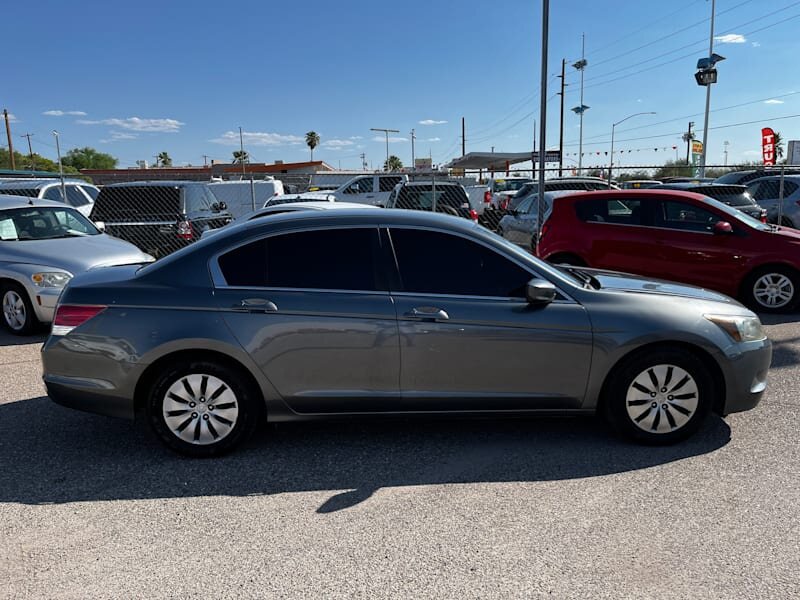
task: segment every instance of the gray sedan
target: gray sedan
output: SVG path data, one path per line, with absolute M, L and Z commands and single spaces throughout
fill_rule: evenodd
M 23 335 L 33 332 L 39 323 L 49 323 L 52 319 L 57 300 L 64 286 L 75 275 L 100 266 L 149 262 L 155 260 L 131 244 L 101 233 L 91 222 L 75 209 L 58 202 L 21 197 L 0 195 L 0 296 L 3 313 L 2 323 L 12 334 Z
M 616 273 L 551 266 L 468 220 L 418 211 L 353 209 L 334 211 L 301 211 L 240 223 L 148 266 L 99 269 L 75 277 L 62 293 L 51 335 L 43 347 L 44 380 L 51 399 L 69 407 L 126 418 L 144 415 L 159 438 L 172 449 L 195 457 L 221 454 L 245 440 L 263 416 L 273 422 L 400 414 L 603 414 L 622 434 L 645 443 L 672 443 L 692 434 L 711 410 L 723 415 L 755 408 L 765 390 L 772 349 L 755 314 L 728 297 L 702 289 Z

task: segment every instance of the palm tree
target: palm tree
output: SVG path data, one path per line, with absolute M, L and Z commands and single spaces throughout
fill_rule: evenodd
M 168 167 L 172 166 L 172 159 L 166 151 L 161 151 L 157 156 L 157 167 L 160 163 L 160 165 L 164 167 Z
M 313 130 L 306 133 L 305 138 L 306 143 L 310 149 L 311 153 L 311 162 L 313 162 L 313 154 L 314 148 L 318 146 L 320 142 L 320 136 Z
M 249 163 L 250 158 L 247 151 L 233 151 L 233 163 L 236 164 Z
M 782 159 L 784 154 L 783 145 L 783 140 L 781 134 L 778 132 L 774 132 L 774 145 L 777 159 Z
M 387 160 L 384 164 L 384 171 L 398 171 L 403 168 L 403 164 L 401 160 L 396 155 L 390 155 Z

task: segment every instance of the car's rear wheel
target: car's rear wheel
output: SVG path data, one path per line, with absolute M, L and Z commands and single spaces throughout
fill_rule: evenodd
M 19 284 L 7 283 L 0 287 L 0 296 L 2 304 L 3 318 L 3 324 L 7 330 L 16 335 L 29 335 L 39 326 L 39 322 L 35 314 L 34 309 L 27 293 Z
M 800 288 L 800 277 L 797 272 L 785 267 L 775 266 L 760 269 L 750 274 L 746 279 L 743 285 L 743 299 L 746 304 L 756 311 L 767 312 L 785 312 L 795 307 L 800 299 L 798 295 Z
M 257 392 L 247 383 L 248 378 L 236 369 L 210 361 L 199 360 L 195 361 L 179 361 L 168 366 L 155 380 L 150 389 L 147 404 L 148 417 L 153 430 L 164 443 L 174 451 L 193 457 L 205 457 L 218 455 L 228 452 L 251 435 L 258 420 Z
M 606 416 L 614 428 L 621 434 L 642 443 L 656 445 L 673 443 L 687 438 L 697 430 L 713 405 L 714 386 L 713 381 L 702 361 L 690 352 L 678 349 L 661 349 L 635 354 L 618 367 L 612 374 L 605 391 L 604 406 Z

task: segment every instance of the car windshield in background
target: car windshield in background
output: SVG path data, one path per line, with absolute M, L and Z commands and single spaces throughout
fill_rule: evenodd
M 448 207 L 456 209 L 468 206 L 468 199 L 461 187 L 450 185 L 435 186 L 435 191 L 433 186 L 427 185 L 425 186 L 408 186 L 401 189 L 395 204 L 396 208 L 416 210 L 436 210 L 440 207 Z
M 0 241 L 17 241 L 49 239 L 95 235 L 100 233 L 91 222 L 78 212 L 70 208 L 34 207 L 19 208 L 0 211 Z
M 740 188 L 729 187 L 718 187 L 700 188 L 696 190 L 690 190 L 720 201 L 727 205 L 735 207 L 748 206 L 753 206 L 755 202 L 749 193 Z
M 505 180 L 495 180 L 495 192 L 517 191 L 521 188 L 527 183 L 529 183 L 529 180 L 523 179 L 509 179 Z

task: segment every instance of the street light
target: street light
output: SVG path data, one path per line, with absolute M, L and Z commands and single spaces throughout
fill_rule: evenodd
M 580 106 L 571 109 L 580 116 L 579 143 L 578 168 L 578 174 L 580 177 L 582 164 L 582 154 L 583 114 L 589 107 L 584 105 L 583 101 L 584 81 L 584 71 L 588 63 L 585 58 L 585 34 L 582 34 L 582 50 L 581 59 L 572 65 L 576 70 L 580 71 L 581 76 L 580 87 Z
M 63 202 L 67 202 L 66 192 L 65 185 L 62 162 L 61 157 L 60 151 L 59 134 L 56 130 L 53 130 L 52 133 L 54 135 L 56 143 L 58 162 L 59 170 L 61 186 L 61 193 Z
M 614 141 L 615 127 L 620 124 L 627 120 L 636 116 L 645 115 L 653 115 L 657 113 L 651 111 L 646 112 L 641 112 L 632 114 L 615 123 L 612 124 L 611 144 L 610 161 L 608 173 L 608 187 L 611 188 L 613 161 Z
M 384 170 L 387 171 L 389 170 L 389 163 L 388 165 L 389 157 L 389 133 L 399 133 L 399 130 L 388 129 L 378 128 L 371 128 L 370 131 L 380 132 L 384 132 L 386 137 L 386 162 Z

